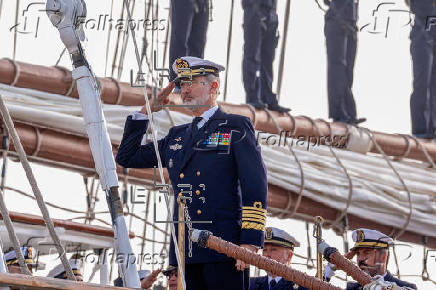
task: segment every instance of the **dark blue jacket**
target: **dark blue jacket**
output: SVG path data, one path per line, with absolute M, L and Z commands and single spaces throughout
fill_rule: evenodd
M 410 8 L 412 12 L 412 13 L 421 18 L 434 17 L 436 17 L 436 0 L 411 0 L 410 3 Z
M 357 21 L 358 17 L 358 0 L 331 0 L 330 5 L 329 3 L 329 8 L 326 14 L 326 19 L 335 19 L 341 21 L 348 21 L 353 22 Z
M 282 278 L 272 289 L 269 288 L 268 280 L 268 276 L 264 276 L 260 277 L 256 277 L 250 278 L 250 290 L 302 290 L 309 290 L 306 288 L 301 286 L 294 283 L 295 282 L 288 281 Z
M 402 287 L 404 286 L 409 287 L 413 289 L 417 289 L 416 285 L 411 283 L 406 282 L 398 279 L 392 276 L 392 275 L 388 270 L 387 273 L 385 277 L 384 278 L 385 281 L 394 282 L 399 286 Z M 346 290 L 360 290 L 364 288 L 359 284 L 356 282 L 349 282 L 348 281 Z
M 189 215 L 193 221 L 212 221 L 211 224 L 200 223 L 192 224 L 194 228 L 208 230 L 227 241 L 237 244 L 251 244 L 256 246 L 263 247 L 267 197 L 267 182 L 266 169 L 262 160 L 260 147 L 257 142 L 252 124 L 249 118 L 238 115 L 227 114 L 218 109 L 215 113 L 193 138 L 191 138 L 191 124 L 185 124 L 171 128 L 167 136 L 157 142 L 163 166 L 167 168 L 175 196 L 181 195 L 192 197 L 192 202 L 188 202 Z M 147 129 L 148 121 L 132 120 L 130 115 L 126 122 L 123 139 L 116 157 L 117 163 L 126 168 L 150 168 L 158 165 L 153 144 L 141 145 L 141 140 Z M 193 244 L 192 259 L 187 256 L 188 247 L 186 243 L 186 263 L 207 263 L 231 260 L 229 258 L 212 250 L 200 248 Z M 176 264 L 173 242 L 171 242 L 170 255 L 170 264 Z M 178 206 L 175 202 L 174 221 L 178 216 Z

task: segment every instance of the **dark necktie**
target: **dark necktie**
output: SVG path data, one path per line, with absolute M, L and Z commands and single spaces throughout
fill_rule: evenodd
M 204 118 L 200 117 L 195 117 L 192 123 L 192 127 L 191 130 L 192 136 L 195 136 L 198 132 L 198 126 L 197 126 L 199 122 Z
M 270 282 L 270 290 L 274 288 L 275 287 L 277 283 L 275 279 L 272 279 Z

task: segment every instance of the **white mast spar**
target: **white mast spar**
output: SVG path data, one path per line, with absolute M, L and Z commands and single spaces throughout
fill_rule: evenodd
M 73 64 L 72 76 L 76 82 L 80 101 L 88 135 L 93 158 L 95 163 L 95 167 L 101 181 L 101 185 L 106 194 L 108 205 L 112 220 L 117 255 L 123 255 L 124 259 L 118 264 L 125 287 L 140 288 L 139 279 L 135 261 L 129 261 L 136 256 L 132 252 L 127 229 L 123 214 L 123 208 L 118 189 L 118 180 L 111 142 L 106 127 L 106 123 L 101 106 L 100 93 L 100 86 L 91 68 L 86 59 L 81 43 L 85 39 L 82 24 L 86 16 L 86 3 L 82 0 L 47 0 L 46 5 L 47 15 L 54 26 L 58 29 L 62 41 L 70 54 Z

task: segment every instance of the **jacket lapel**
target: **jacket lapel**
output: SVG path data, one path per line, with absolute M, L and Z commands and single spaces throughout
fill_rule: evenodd
M 198 143 L 204 140 L 204 135 L 208 135 L 212 133 L 221 123 L 224 123 L 228 121 L 224 118 L 223 112 L 218 108 L 214 115 L 204 124 L 202 128 L 200 128 L 195 136 L 191 136 L 192 128 L 192 123 L 187 129 L 185 136 L 186 144 L 185 148 L 183 161 L 181 165 L 181 170 L 183 170 L 197 150 L 193 149 L 197 147 Z

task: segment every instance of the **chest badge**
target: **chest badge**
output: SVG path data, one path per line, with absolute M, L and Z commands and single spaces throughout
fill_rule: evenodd
M 170 145 L 169 148 L 174 151 L 180 150 L 182 147 L 182 145 L 178 144 L 173 144 L 175 145 Z
M 230 135 L 229 133 L 225 133 L 218 132 L 210 134 L 206 140 L 204 140 L 204 145 L 212 147 L 213 146 L 223 145 L 226 146 L 230 145 Z
M 179 142 L 183 139 L 180 137 L 177 138 L 175 138 L 174 141 Z

